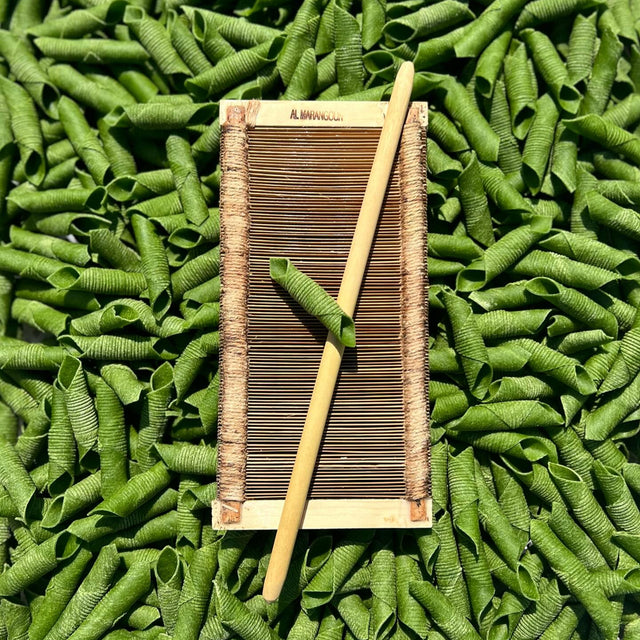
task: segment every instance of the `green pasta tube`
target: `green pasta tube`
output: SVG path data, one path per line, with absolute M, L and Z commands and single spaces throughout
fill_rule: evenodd
M 122 295 L 138 295 L 146 290 L 147 283 L 143 274 L 135 272 L 128 272 L 115 269 L 103 269 L 95 267 L 83 268 L 67 266 L 63 266 L 50 273 L 47 278 L 50 284 L 59 289 L 66 289 L 89 292 L 99 294 Z
M 587 80 L 591 73 L 593 62 L 597 34 L 596 29 L 596 15 L 593 14 L 587 17 L 579 13 L 574 21 L 569 41 L 569 51 L 567 57 L 567 69 L 569 81 L 573 82 L 576 85 L 581 84 Z
M 150 571 L 148 565 L 139 564 L 132 567 L 127 572 L 96 605 L 95 607 L 73 633 L 70 637 L 74 640 L 98 640 L 109 630 L 150 587 Z
M 217 556 L 219 548 L 219 543 L 214 543 L 203 547 L 195 552 L 193 560 L 186 574 L 180 596 L 174 632 L 174 637 L 179 637 L 188 640 L 198 640 L 211 596 L 214 576 L 218 567 L 218 561 Z
M 480 94 L 486 98 L 490 98 L 493 94 L 494 88 L 501 71 L 502 65 L 510 45 L 512 36 L 511 30 L 506 29 L 487 46 L 479 57 L 476 69 L 476 78 L 475 87 Z
M 640 217 L 637 212 L 632 209 L 622 207 L 612 202 L 595 191 L 590 191 L 586 196 L 586 202 L 590 218 L 600 224 L 631 238 L 636 239 L 640 239 Z
M 560 229 L 552 235 L 540 241 L 539 245 L 544 248 L 568 257 L 574 260 L 602 268 L 611 271 L 616 271 L 622 275 L 630 275 L 640 271 L 640 261 L 634 256 L 628 252 L 617 249 L 597 240 Z
M 148 500 L 162 491 L 169 485 L 170 476 L 164 463 L 159 462 L 148 470 L 135 476 L 91 511 L 92 514 L 125 518 Z
M 328 560 L 304 589 L 302 593 L 302 606 L 308 612 L 328 602 L 342 585 L 351 571 L 367 548 L 373 537 L 373 531 L 354 531 L 344 536 L 337 544 Z
M 461 544 L 459 546 L 460 561 L 468 588 L 472 614 L 477 624 L 481 626 L 494 593 L 494 589 L 482 542 L 479 525 L 478 496 L 475 475 L 473 449 L 467 448 L 457 454 L 449 453 L 449 476 L 451 503 L 454 527 L 460 535 Z
M 136 456 L 142 470 L 147 470 L 153 467 L 157 459 L 153 448 L 155 444 L 161 441 L 168 421 L 166 412 L 174 383 L 174 373 L 168 363 L 164 363 L 151 375 L 150 386 L 144 398 L 144 403 L 140 423 Z
M 461 298 L 449 291 L 444 290 L 442 297 L 451 322 L 456 349 L 462 363 L 469 390 L 475 397 L 483 398 L 487 391 L 492 378 L 493 372 L 485 345 L 470 306 Z
M 489 246 L 495 242 L 488 202 L 482 186 L 482 179 L 476 155 L 472 153 L 459 177 L 460 199 L 469 235 L 476 241 L 485 246 Z
M 147 51 L 137 41 L 123 41 L 100 39 L 66 39 L 54 37 L 39 37 L 34 40 L 35 46 L 45 55 L 58 61 L 73 62 L 89 62 L 93 64 L 134 64 L 143 62 L 149 58 Z
M 28 631 L 32 618 L 29 606 L 16 603 L 8 599 L 3 599 L 0 603 L 0 613 L 2 621 L 0 628 L 7 638 L 14 638 L 17 640 L 26 640 L 28 637 Z
M 459 122 L 464 133 L 481 160 L 496 162 L 498 158 L 499 148 L 499 139 L 475 104 L 470 98 L 464 87 L 451 76 L 430 73 L 426 74 L 435 87 L 444 91 L 444 106 L 453 118 Z
M 277 68 L 286 87 L 290 84 L 301 57 L 308 48 L 313 48 L 315 43 L 320 20 L 321 4 L 318 0 L 307 0 L 302 2 L 291 24 L 281 51 L 277 57 Z
M 13 225 L 10 229 L 11 246 L 19 250 L 28 251 L 35 253 L 57 260 L 80 266 L 84 266 L 90 259 L 89 253 L 85 245 L 77 243 L 72 243 L 62 239 L 35 233 L 28 231 Z
M 129 6 L 125 11 L 124 22 L 133 32 L 142 45 L 149 53 L 163 73 L 174 77 L 179 83 L 192 74 L 173 47 L 170 37 L 163 25 L 148 15 L 142 7 Z
M 640 534 L 640 512 L 622 474 L 596 460 L 593 466 L 595 478 L 605 497 L 605 505 L 607 512 L 618 530 L 626 531 L 634 535 Z
M 212 12 L 200 9 L 195 9 L 188 12 L 194 37 L 200 45 L 209 61 L 214 63 L 235 53 L 235 49 L 221 34 L 217 26 L 217 22 L 215 16 Z M 204 68 L 197 71 L 198 74 L 207 70 Z M 254 26 L 258 27 L 262 25 L 255 24 Z M 189 64 L 188 60 L 185 61 Z
M 216 113 L 217 109 L 213 103 L 196 104 L 188 103 L 173 105 L 162 103 L 149 103 L 143 104 L 118 106 L 104 118 L 111 127 L 133 127 L 143 130 L 172 130 L 192 125 L 205 123 Z
M 473 626 L 460 612 L 447 597 L 429 582 L 412 582 L 410 586 L 410 593 L 430 614 L 434 620 L 450 640 L 479 640 L 481 636 L 476 632 Z
M 5 488 L 23 520 L 28 519 L 31 515 L 37 501 L 36 492 L 36 488 L 14 446 L 8 441 L 0 440 L 0 482 Z
M 595 114 L 588 114 L 571 119 L 563 120 L 565 126 L 576 133 L 596 143 L 614 153 L 618 153 L 627 159 L 637 164 L 640 160 L 640 143 L 634 135 L 600 116 Z
M 560 592 L 558 581 L 555 578 L 551 579 L 545 579 L 541 580 L 540 596 L 538 600 L 528 608 L 518 623 L 514 631 L 513 637 L 520 640 L 539 638 L 561 611 L 568 598 L 569 597 Z
M 487 312 L 477 316 L 476 321 L 483 339 L 501 339 L 525 335 L 531 335 L 540 332 L 551 310 L 546 309 L 527 309 L 513 311 L 499 310 Z
M 209 214 L 205 198 L 200 185 L 200 181 L 197 170 L 188 141 L 183 137 L 176 135 L 170 135 L 167 140 L 167 156 L 173 176 L 176 190 L 178 191 L 183 210 L 189 221 L 197 225 L 201 224 L 207 220 Z
M 540 276 L 555 280 L 567 286 L 590 290 L 599 288 L 620 278 L 620 274 L 592 265 L 587 265 L 570 259 L 565 256 L 553 253 L 536 250 L 530 252 L 513 267 L 513 272 L 520 276 Z
M 179 599 L 183 584 L 183 568 L 181 560 L 177 553 L 170 547 L 165 547 L 160 554 L 154 567 L 154 571 L 157 587 L 162 619 L 168 631 L 171 633 L 175 627 L 178 611 Z
M 129 530 L 166 514 L 177 508 L 178 492 L 173 489 L 168 489 L 142 505 L 128 517 L 122 518 L 104 517 L 98 514 L 75 520 L 69 525 L 68 530 L 89 544 L 100 540 L 100 549 L 109 542 L 108 536 L 113 536 L 115 532 Z
M 79 157 L 83 160 L 96 183 L 101 185 L 113 179 L 108 159 L 100 142 L 90 128 L 79 107 L 71 100 L 63 96 L 59 102 L 59 109 L 61 122 Z
M 560 107 L 569 114 L 574 114 L 578 111 L 580 96 L 579 92 L 569 82 L 566 68 L 551 41 L 544 33 L 530 29 L 524 29 L 520 34 L 531 54 L 536 68 L 542 76 Z
M 519 561 L 527 541 L 527 533 L 519 530 L 512 525 L 485 481 L 480 475 L 480 470 L 476 468 L 476 481 L 479 501 L 478 506 L 481 524 L 487 532 L 500 552 L 510 569 L 517 571 Z
M 43 599 L 38 609 L 38 614 L 32 620 L 29 630 L 29 638 L 36 640 L 43 640 L 64 610 L 76 591 L 86 567 L 92 559 L 91 553 L 85 549 L 81 548 L 51 579 Z
M 615 338 L 618 332 L 618 323 L 616 317 L 605 308 L 595 302 L 590 298 L 576 290 L 564 286 L 549 278 L 540 277 L 531 279 L 526 285 L 527 291 L 550 302 L 559 309 L 566 313 L 577 321 L 585 324 L 590 327 L 600 329 L 608 336 Z
M 135 200 L 150 198 L 154 195 L 162 195 L 173 191 L 175 187 L 173 175 L 170 169 L 158 169 L 158 170 L 139 173 L 132 175 L 127 175 L 119 176 L 107 186 L 107 193 L 114 199 L 121 202 L 127 202 Z
M 161 319 L 167 312 L 171 303 L 170 279 L 169 268 L 163 243 L 161 239 L 156 232 L 153 224 L 147 219 L 139 215 L 132 215 L 131 222 L 141 256 L 142 269 L 146 282 L 152 309 L 156 318 Z
M 516 466 L 511 466 L 515 463 L 509 460 L 505 460 L 510 466 L 513 472 L 524 485 L 545 503 L 550 506 L 555 502 L 563 505 L 563 499 L 553 482 L 546 467 L 539 464 L 532 464 L 530 470 L 524 471 Z
M 454 0 L 444 0 L 437 3 L 390 21 L 384 25 L 383 34 L 397 42 L 405 42 L 417 39 L 422 39 L 431 33 L 446 29 L 460 22 L 473 18 L 474 16 L 467 6 Z
M 31 183 L 37 186 L 41 184 L 45 176 L 46 170 L 43 138 L 35 105 L 28 93 L 19 84 L 11 82 L 0 75 L 0 90 L 3 94 L 9 111 L 12 132 L 17 146 L 27 179 Z
M 586 569 L 569 549 L 563 545 L 545 523 L 539 520 L 533 520 L 531 524 L 531 534 L 533 543 L 542 553 L 550 563 L 556 573 L 569 589 L 583 605 L 592 617 L 602 632 L 605 638 L 616 638 L 618 633 L 619 621 L 615 611 L 603 592 L 594 587 L 592 579 Z
M 619 102 L 608 107 L 602 114 L 604 119 L 609 121 L 618 126 L 626 129 L 637 123 L 640 118 L 640 102 L 639 97 L 635 94 L 631 94 Z
M 101 379 L 97 383 L 96 405 L 98 420 L 98 447 L 100 458 L 101 477 L 100 490 L 103 498 L 107 499 L 126 484 L 128 477 L 128 471 L 126 462 L 128 451 L 124 411 L 117 395 L 108 383 Z
M 159 543 L 165 543 L 176 539 L 178 531 L 178 515 L 177 511 L 171 511 L 148 521 L 140 525 L 123 530 L 120 535 L 110 536 L 108 539 L 114 542 L 119 551 L 126 550 L 141 549 Z
M 531 226 L 534 230 L 546 233 L 550 225 L 550 221 L 543 220 L 541 217 L 531 216 L 532 211 L 532 207 L 522 196 L 519 192 L 507 179 L 504 173 L 499 168 L 480 163 L 480 171 L 483 183 L 489 197 L 500 209 L 522 215 L 529 216 Z
M 379 41 L 382 35 L 386 16 L 386 0 L 365 0 L 363 3 L 363 17 L 362 36 L 363 46 L 365 50 L 369 49 Z
M 498 165 L 500 169 L 505 175 L 516 176 L 521 172 L 522 160 L 518 143 L 512 132 L 512 128 L 511 119 L 505 86 L 503 80 L 498 80 L 495 85 L 494 92 L 491 104 L 490 119 L 490 123 L 492 127 L 498 134 L 500 138 L 500 145 L 498 161 Z
M 300 58 L 283 97 L 287 100 L 307 100 L 311 98 L 317 84 L 317 69 L 316 54 L 313 48 L 310 47 L 304 51 Z
M 585 423 L 585 437 L 591 440 L 605 440 L 618 424 L 619 424 L 636 409 L 640 392 L 640 375 L 636 375 L 624 389 L 616 394 L 614 398 L 609 399 L 586 416 Z
M 482 250 L 469 238 L 462 236 L 451 236 L 432 232 L 429 236 L 429 243 L 428 250 L 430 255 L 438 257 L 466 260 L 470 260 L 482 256 Z
M 105 200 L 106 192 L 102 187 L 94 189 L 49 189 L 45 191 L 30 191 L 15 189 L 8 195 L 8 200 L 17 207 L 31 213 L 55 213 L 67 211 L 84 211 L 88 209 L 96 212 L 101 210 Z
M 585 9 L 600 5 L 602 0 L 535 0 L 526 5 L 520 15 L 515 26 L 519 29 L 536 26 L 540 24 L 552 22 L 559 19 Z
M 455 153 L 467 150 L 469 149 L 469 145 L 465 138 L 458 130 L 455 124 L 448 119 L 445 115 L 438 111 L 429 110 L 429 128 L 431 136 L 449 153 Z
M 421 576 L 418 563 L 409 555 L 402 554 L 395 557 L 396 566 L 397 610 L 398 628 L 406 633 L 411 630 L 420 636 L 426 636 L 430 625 L 425 612 L 421 605 L 410 593 L 410 586 L 412 582 L 419 581 Z
M 536 113 L 527 136 L 522 157 L 522 177 L 532 193 L 536 193 L 540 190 L 554 139 L 555 130 L 559 115 L 552 98 L 549 94 L 545 94 L 537 100 Z
M 52 18 L 31 26 L 26 30 L 28 34 L 36 37 L 43 36 L 56 37 L 79 38 L 117 23 L 121 20 L 126 4 L 121 0 L 111 0 L 85 9 L 78 9 L 60 17 Z
M 104 119 L 102 118 L 98 120 L 98 128 L 99 136 L 116 178 L 138 173 L 135 160 L 131 152 L 129 144 L 123 132 L 119 130 L 110 128 Z M 107 193 L 109 193 L 108 186 L 107 184 Z
M 102 114 L 106 114 L 121 104 L 130 104 L 135 102 L 134 98 L 126 92 L 122 96 L 120 90 L 117 95 L 109 88 L 102 86 L 87 76 L 83 75 L 72 66 L 65 64 L 57 64 L 49 67 L 49 75 L 57 87 L 81 104 L 88 106 Z
M 548 459 L 557 460 L 557 451 L 551 440 L 542 437 L 509 431 L 495 433 L 486 434 L 470 432 L 457 432 L 456 439 L 478 448 L 489 452 L 532 462 Z
M 58 384 L 54 383 L 52 390 L 51 407 L 51 424 L 47 439 L 49 463 L 48 472 L 48 484 L 49 492 L 52 496 L 56 496 L 64 492 L 73 482 L 77 455 L 74 435 L 66 405 L 64 393 Z
M 263 42 L 250 49 L 246 49 L 220 60 L 216 66 L 186 81 L 185 86 L 198 100 L 202 100 L 212 95 L 219 95 L 239 81 L 250 77 L 278 57 L 283 45 L 283 39 L 279 36 L 270 41 Z
M 223 37 L 233 45 L 244 48 L 252 47 L 260 43 L 271 40 L 281 34 L 280 30 L 260 24 L 251 22 L 245 19 L 230 16 L 219 13 L 196 9 L 195 11 L 208 19 L 217 27 Z M 184 7 L 186 13 L 191 19 L 191 15 L 190 7 Z
M 497 431 L 559 426 L 564 424 L 564 420 L 550 405 L 534 400 L 514 400 L 474 406 L 470 407 L 462 417 L 448 424 L 447 429 L 453 431 Z
M 591 571 L 598 569 L 603 570 L 608 569 L 607 562 L 587 533 L 578 525 L 569 513 L 563 503 L 558 501 L 553 501 L 551 508 L 551 513 L 547 523 L 555 534 L 565 545 L 570 547 L 572 551 L 583 564 Z
M 98 420 L 93 400 L 89 393 L 84 369 L 80 361 L 70 356 L 65 356 L 58 373 L 57 383 L 64 395 L 68 416 L 78 448 L 79 460 L 86 468 L 93 469 L 97 468 Z
M 79 542 L 77 538 L 67 532 L 62 532 L 29 550 L 9 567 L 0 577 L 0 596 L 4 597 L 16 595 L 22 590 L 55 569 L 59 563 L 72 557 L 79 550 Z
M 172 273 L 171 278 L 172 291 L 175 298 L 181 298 L 190 290 L 216 277 L 219 273 L 220 261 L 220 248 L 217 246 L 212 249 L 197 256 Z
M 483 11 L 478 18 L 469 25 L 465 31 L 464 36 L 455 45 L 456 55 L 462 57 L 477 57 L 507 25 L 511 19 L 522 7 L 525 3 L 521 0 L 500 0 L 497 5 Z
M 607 370 L 598 392 L 600 394 L 625 387 L 632 381 L 640 370 L 640 363 L 637 358 L 637 344 L 639 329 L 640 317 L 637 316 L 631 328 L 623 337 L 619 344 L 619 350 L 615 357 L 612 364 Z
M 355 94 L 363 89 L 364 75 L 364 70 L 362 62 L 362 46 L 360 30 L 357 20 L 340 5 L 335 2 L 333 22 L 336 62 L 336 75 L 340 96 Z
M 515 137 L 519 139 L 525 138 L 538 108 L 536 97 L 536 88 L 533 83 L 533 79 L 529 67 L 525 46 L 520 43 L 512 43 L 510 52 L 504 59 L 504 80 L 511 116 L 512 130 Z
M 636 205 L 640 197 L 636 183 L 631 181 L 623 180 L 603 180 L 598 182 L 597 187 L 598 193 L 620 205 L 626 205 L 631 204 Z
M 63 495 L 59 495 L 50 502 L 42 518 L 42 526 L 45 528 L 55 529 L 61 524 L 75 515 L 97 503 L 100 499 L 101 493 L 101 474 L 99 470 L 98 472 L 92 474 L 68 488 Z
M 523 338 L 508 342 L 509 345 L 520 347 L 529 353 L 528 366 L 534 373 L 543 373 L 552 377 L 584 395 L 594 392 L 595 388 L 593 381 L 590 375 L 579 362 L 530 339 Z
M 144 383 L 140 382 L 137 378 L 135 373 L 128 367 L 122 364 L 108 364 L 102 366 L 100 370 L 101 376 L 104 380 L 115 392 L 119 399 L 124 405 L 128 405 L 137 401 L 146 387 Z
M 612 567 L 616 566 L 620 551 L 611 540 L 611 536 L 614 531 L 613 525 L 587 485 L 576 472 L 565 466 L 554 463 L 549 463 L 549 472 L 563 497 L 571 508 L 577 520 L 591 538 L 608 563 Z
M 474 291 L 482 288 L 492 279 L 507 269 L 537 241 L 544 235 L 530 226 L 523 226 L 507 233 L 497 242 L 485 250 L 483 257 L 473 262 L 457 276 L 457 288 L 461 291 Z
M 346 346 L 354 347 L 356 343 L 354 320 L 341 310 L 333 298 L 314 281 L 296 268 L 288 258 L 270 258 L 270 272 L 271 278 L 286 290 L 309 314 L 314 316 Z
M 31 51 L 21 39 L 3 29 L 0 33 L 0 54 L 7 62 L 17 81 L 21 83 L 34 101 L 41 108 L 51 117 L 56 117 L 55 102 L 60 96 L 57 91 Z
M 186 443 L 175 443 L 170 445 L 164 444 L 158 444 L 154 445 L 154 449 L 160 458 L 170 470 L 179 473 L 186 473 L 196 475 L 215 475 L 217 464 L 217 453 L 216 449 L 205 446 Z
M 66 332 L 69 319 L 69 315 L 36 301 L 32 301 L 16 298 L 11 307 L 11 317 L 17 321 L 23 323 L 28 324 L 45 333 L 50 333 L 56 336 Z
M 491 383 L 486 399 L 487 402 L 501 402 L 519 400 L 535 400 L 539 398 L 545 398 L 553 396 L 555 391 L 553 386 L 547 382 L 534 376 L 521 376 L 519 377 L 504 377 Z
M 580 114 L 591 114 L 602 115 L 607 106 L 615 79 L 618 61 L 622 53 L 623 45 L 618 39 L 615 33 L 609 29 L 604 29 L 601 34 L 599 48 L 594 60 L 592 71 L 585 94 L 580 106 Z
M 189 22 L 186 16 L 179 16 L 175 11 L 170 10 L 168 14 L 167 27 L 171 41 L 178 54 L 182 59 L 193 74 L 196 75 L 210 69 L 212 65 L 207 58 L 198 45 L 194 36 L 189 29 Z

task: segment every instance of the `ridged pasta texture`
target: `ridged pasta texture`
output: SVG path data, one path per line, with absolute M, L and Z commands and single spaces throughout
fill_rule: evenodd
M 0 0 L 0 640 L 277 640 L 577 640 L 640 637 L 640 0 L 212 0 Z M 220 270 L 219 225 L 219 101 L 223 98 L 386 101 L 402 60 L 415 62 L 414 99 L 430 103 L 427 151 L 432 530 L 300 532 L 280 601 L 267 605 L 261 594 L 274 534 L 212 531 L 209 506 L 216 495 Z M 354 321 L 284 256 L 275 256 L 273 285 L 317 315 L 350 346 L 355 344 Z

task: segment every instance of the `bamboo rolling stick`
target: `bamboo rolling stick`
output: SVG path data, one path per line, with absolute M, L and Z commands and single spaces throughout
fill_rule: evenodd
M 279 596 L 287 574 L 294 546 L 305 508 L 308 493 L 345 346 L 330 332 L 324 348 L 288 488 L 263 588 L 263 596 L 267 602 L 275 601 Z M 404 62 L 398 72 L 377 147 L 342 279 L 337 301 L 340 307 L 351 317 L 354 313 L 372 245 L 379 217 L 407 112 L 413 84 L 414 70 L 412 62 Z

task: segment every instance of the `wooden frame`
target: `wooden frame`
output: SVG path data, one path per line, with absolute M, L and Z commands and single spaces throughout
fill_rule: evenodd
M 380 129 L 388 103 L 267 101 L 222 101 L 220 109 L 221 136 L 221 324 L 218 496 L 213 505 L 213 528 L 218 529 L 277 529 L 283 499 L 247 498 L 247 440 L 251 349 L 248 343 L 250 330 L 247 309 L 250 286 L 251 183 L 249 152 L 251 132 L 281 127 L 283 131 L 293 128 L 315 129 L 316 127 Z M 401 298 L 400 325 L 401 372 L 404 433 L 404 496 L 373 498 L 368 494 L 356 499 L 314 497 L 309 500 L 301 528 L 398 528 L 431 526 L 427 384 L 428 380 L 426 313 L 426 142 L 427 108 L 425 103 L 415 103 L 410 106 L 399 152 L 400 215 L 399 236 L 402 263 L 396 288 L 389 290 Z

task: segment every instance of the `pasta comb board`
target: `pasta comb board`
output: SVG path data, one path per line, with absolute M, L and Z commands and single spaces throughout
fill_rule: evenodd
M 221 322 L 218 494 L 213 504 L 213 526 L 217 529 L 276 529 L 327 331 L 315 318 L 309 317 L 269 276 L 269 257 L 287 257 L 333 296 L 337 294 L 384 118 L 386 103 L 362 102 L 221 101 Z M 429 474 L 426 231 L 426 103 L 412 103 L 409 110 L 355 315 L 357 348 L 346 350 L 302 524 L 303 528 L 423 527 L 432 525 Z

